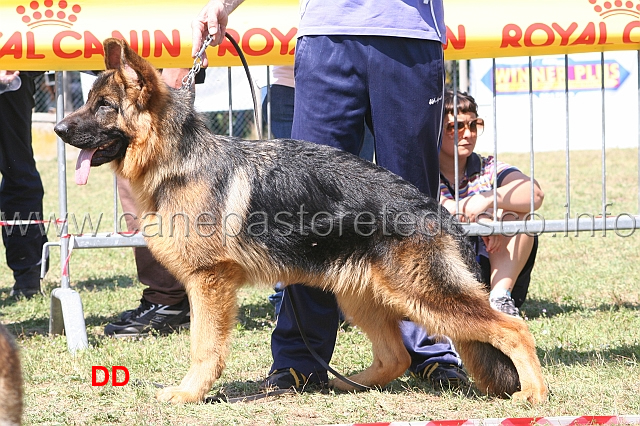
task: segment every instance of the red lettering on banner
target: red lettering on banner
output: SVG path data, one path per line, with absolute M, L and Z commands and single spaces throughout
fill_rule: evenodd
M 578 24 L 574 21 L 565 31 L 559 24 L 555 23 L 552 24 L 552 28 L 560 35 L 561 41 L 560 46 L 564 46 L 568 45 L 569 38 L 575 31 L 578 27 Z
M 84 58 L 91 58 L 94 54 L 98 54 L 104 56 L 104 49 L 101 42 L 91 33 L 85 30 L 84 37 L 85 37 L 84 44 Z
M 501 48 L 512 47 L 520 48 L 522 43 L 527 47 L 543 47 L 555 44 L 557 38 L 556 33 L 560 38 L 560 46 L 586 45 L 603 44 L 611 44 L 607 42 L 607 30 L 605 22 L 600 22 L 598 26 L 599 33 L 594 23 L 592 22 L 587 23 L 581 33 L 573 42 L 569 43 L 571 36 L 575 33 L 578 28 L 578 24 L 574 22 L 565 29 L 556 23 L 552 23 L 551 26 L 541 23 L 535 23 L 527 27 L 524 33 L 520 27 L 514 24 L 509 24 L 504 27 L 503 26 Z M 542 42 L 534 43 L 534 33 L 538 35 L 541 31 L 546 35 L 546 39 Z
M 22 58 L 22 54 L 23 50 L 22 45 L 22 36 L 20 32 L 16 32 L 11 35 L 7 41 L 0 49 L 0 59 L 4 56 L 13 56 L 15 60 Z
M 583 31 L 580 35 L 571 45 L 591 45 L 595 44 L 596 38 L 596 32 L 594 23 L 590 22 Z
M 524 37 L 524 43 L 526 47 L 541 47 L 548 46 L 553 44 L 555 40 L 555 34 L 552 29 L 552 28 L 545 24 L 540 23 L 536 23 L 531 25 L 526 29 Z M 539 30 L 543 31 L 547 37 L 546 41 L 541 44 L 534 44 L 532 40 L 534 32 Z
M 636 41 L 632 40 L 631 35 L 632 31 L 637 28 L 640 28 L 640 21 L 632 21 L 625 26 L 622 39 L 624 44 L 632 44 L 639 43 L 640 41 L 640 40 Z
M 154 31 L 154 42 L 155 46 L 154 51 L 154 57 L 162 57 L 162 47 L 164 46 L 171 57 L 176 57 L 180 55 L 180 36 L 179 31 L 174 29 L 172 32 L 172 42 L 170 42 L 168 38 L 162 31 L 158 30 Z
M 52 43 L 52 47 L 54 54 L 58 57 L 65 59 L 69 59 L 76 58 L 82 56 L 82 51 L 78 50 L 68 53 L 63 51 L 60 45 L 63 38 L 71 37 L 79 41 L 82 37 L 81 35 L 75 32 L 71 31 L 63 31 L 55 35 Z
M 228 39 L 225 38 L 222 43 L 218 47 L 218 56 L 224 56 L 227 51 L 234 56 L 239 56 L 235 48 Z M 227 28 L 226 31 L 228 34 L 236 40 L 238 40 L 240 37 L 237 31 Z
M 28 31 L 26 34 L 27 41 L 26 48 L 27 46 L 26 58 L 29 59 L 41 59 L 45 58 L 45 54 L 37 54 L 35 51 L 35 46 L 36 46 L 35 42 L 34 35 L 32 32 Z
M 606 25 L 603 21 L 599 23 L 600 34 L 598 42 L 598 44 L 602 45 L 603 44 L 610 44 L 612 43 L 607 43 L 607 30 Z
M 513 24 L 508 24 L 503 28 L 502 35 L 502 39 L 501 48 L 512 47 L 521 47 L 520 42 L 519 42 L 522 37 L 522 32 L 521 28 L 517 25 Z
M 254 28 L 247 31 L 242 39 L 242 50 L 247 54 L 251 56 L 260 56 L 265 54 L 272 50 L 274 45 L 274 41 L 272 35 L 267 31 L 261 28 Z M 255 35 L 259 35 L 265 38 L 266 44 L 264 48 L 260 50 L 253 49 L 250 45 L 250 39 Z
M 143 30 L 142 33 L 142 51 L 139 56 L 145 57 L 145 58 L 150 56 L 151 46 L 150 38 L 150 34 L 148 30 Z
M 130 37 L 128 41 L 128 43 L 131 49 L 137 52 L 138 52 L 138 35 L 136 31 L 132 30 L 130 32 Z M 111 37 L 119 39 L 126 40 L 126 36 L 125 38 L 119 31 L 115 30 L 116 31 L 113 31 Z
M 295 41 L 293 47 L 289 51 L 289 44 L 292 39 L 296 36 L 297 32 L 297 28 L 294 27 L 290 29 L 286 35 L 282 34 L 277 28 L 271 28 L 271 31 L 275 37 L 279 40 L 281 44 L 280 53 L 282 55 L 293 55 L 295 52 Z
M 458 35 L 454 34 L 452 30 L 446 25 L 447 38 L 447 42 L 444 48 L 446 50 L 450 44 L 454 50 L 460 50 L 465 48 L 466 44 L 466 31 L 464 25 L 458 25 Z

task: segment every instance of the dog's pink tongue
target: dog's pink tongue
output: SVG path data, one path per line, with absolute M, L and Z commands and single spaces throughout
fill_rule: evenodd
M 84 185 L 87 183 L 90 171 L 92 155 L 96 152 L 97 148 L 92 149 L 82 149 L 78 156 L 75 173 L 75 181 L 77 185 Z

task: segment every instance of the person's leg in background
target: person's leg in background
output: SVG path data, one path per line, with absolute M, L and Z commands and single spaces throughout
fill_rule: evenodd
M 44 189 L 33 155 L 31 129 L 35 87 L 34 80 L 37 73 L 23 72 L 19 75 L 23 83 L 18 90 L 5 92 L 0 97 L 0 171 L 3 175 L 0 190 L 0 205 L 3 220 L 42 220 Z M 15 281 L 10 295 L 29 298 L 41 292 L 40 279 L 42 248 L 47 239 L 39 225 L 30 225 L 25 228 L 17 225 L 12 227 L 2 227 L 2 236 L 6 251 L 7 266 L 12 269 Z
M 297 46 L 296 67 L 296 95 L 292 137 L 328 145 L 356 154 L 360 153 L 364 139 L 365 118 L 372 125 L 378 164 L 389 169 L 412 182 L 428 195 L 437 194 L 439 183 L 438 150 L 442 125 L 443 61 L 441 46 L 437 42 L 428 43 L 416 41 L 416 45 L 433 60 L 423 65 L 410 64 L 403 70 L 415 83 L 404 87 L 404 79 L 397 75 L 372 81 L 371 92 L 376 91 L 376 98 L 369 100 L 375 95 L 366 91 L 368 74 L 361 64 L 369 64 L 368 49 L 363 47 L 381 38 L 365 37 L 368 43 L 360 43 L 361 38 L 319 36 L 300 39 Z M 291 321 L 290 304 L 284 303 L 272 337 L 272 354 L 274 358 L 270 377 L 264 382 L 281 387 L 297 383 L 299 373 L 306 375 L 314 373 L 324 382 L 326 371 L 313 359 L 301 338 L 295 321 Z M 430 339 L 425 332 L 410 322 L 408 327 L 403 327 L 407 348 L 410 352 L 417 376 L 429 379 L 435 387 L 455 387 L 466 381 L 459 357 L 449 342 Z M 326 362 L 330 361 L 335 343 L 339 311 L 333 296 L 301 285 L 294 285 L 284 289 L 304 310 L 300 315 L 300 322 L 305 331 L 313 333 L 312 344 Z M 333 56 L 340 55 L 340 59 L 329 64 L 317 58 L 302 58 L 307 51 L 331 51 Z M 380 62 L 375 66 L 397 71 L 396 52 L 390 55 L 382 54 L 375 59 Z M 387 92 L 391 81 L 402 82 L 392 95 Z M 428 85 L 424 84 L 425 76 L 436 81 Z M 387 95 L 395 105 L 384 103 Z M 343 69 L 349 69 L 349 76 L 343 76 Z M 409 107 L 398 101 L 402 100 L 413 104 Z M 432 97 L 440 104 L 429 103 Z M 384 58 L 394 63 L 385 65 Z M 379 146 L 379 134 L 384 143 Z M 413 56 L 409 51 L 407 62 Z M 387 114 L 391 108 L 395 114 Z
M 371 120 L 375 137 L 376 160 L 379 165 L 399 175 L 416 186 L 424 193 L 434 198 L 438 198 L 439 184 L 439 150 L 442 126 L 444 82 L 444 64 L 441 44 L 435 41 L 405 39 L 401 44 L 382 38 L 371 37 L 371 60 L 381 72 L 372 74 L 369 83 L 371 94 Z M 449 339 L 440 339 L 430 335 L 414 322 L 404 321 L 401 327 L 404 343 L 413 361 L 408 371 L 414 376 L 429 380 L 434 388 L 456 388 L 467 383 L 460 358 Z M 415 62 L 415 58 L 429 58 L 429 60 Z
M 190 305 L 183 285 L 170 274 L 152 255 L 147 247 L 134 247 L 134 254 L 139 281 L 147 286 L 143 291 L 140 305 L 135 309 L 123 312 L 118 321 L 108 324 L 105 328 L 105 334 L 118 337 L 134 336 L 151 332 L 166 333 L 190 326 Z M 117 179 L 117 188 L 128 230 L 133 231 L 138 231 L 138 213 L 128 180 Z
M 511 297 L 516 308 L 520 308 L 526 299 L 531 279 L 531 274 L 536 260 L 539 241 L 537 235 L 532 237 L 533 241 L 533 244 L 529 253 L 526 261 L 519 271 L 516 271 L 518 275 L 511 291 Z M 477 257 L 481 267 L 482 275 L 482 281 L 485 283 L 487 291 L 491 291 L 491 281 L 493 268 L 489 258 L 485 255 L 478 255 Z
M 293 120 L 293 116 L 295 96 L 295 88 L 277 84 L 273 84 L 270 88 L 271 103 L 270 108 L 271 128 L 271 132 L 275 138 L 291 138 L 291 131 Z M 263 117 L 265 123 L 269 115 L 267 98 L 266 96 L 262 103 Z
M 340 73 L 341 64 L 335 62 L 319 61 L 312 57 L 303 57 L 300 45 L 309 43 L 307 51 L 322 51 L 323 46 L 316 44 L 324 42 L 358 66 L 363 66 L 360 57 L 353 59 L 339 46 L 333 44 L 329 36 L 299 38 L 296 50 L 296 92 L 292 138 L 333 146 L 358 155 L 363 139 L 367 100 L 361 75 L 354 73 L 348 83 L 340 78 L 332 78 L 333 73 Z M 333 294 L 302 285 L 290 285 L 284 291 L 284 300 L 271 339 L 271 348 L 274 361 L 269 376 L 260 387 L 286 388 L 294 386 L 299 389 L 300 378 L 325 383 L 328 379 L 326 369 L 311 355 L 302 338 L 292 312 L 288 297 L 294 298 L 299 309 L 298 318 L 313 347 L 323 360 L 328 363 L 333 353 L 339 322 L 339 310 Z
M 295 94 L 295 88 L 284 85 L 274 84 L 271 87 L 271 104 L 270 108 L 271 128 L 271 132 L 275 138 L 291 138 L 291 132 L 293 121 Z M 368 127 L 365 127 L 365 133 L 363 139 L 362 147 L 359 154 L 360 157 L 370 161 L 374 160 L 374 139 L 372 134 Z M 281 309 L 284 291 L 279 289 L 276 284 L 276 292 L 269 296 L 269 300 L 274 307 L 275 318 L 277 319 Z M 265 97 L 262 106 L 263 117 L 266 126 L 269 115 L 267 97 Z

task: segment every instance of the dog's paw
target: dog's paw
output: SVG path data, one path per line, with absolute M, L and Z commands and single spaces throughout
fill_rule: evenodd
M 203 396 L 194 393 L 182 390 L 180 387 L 176 386 L 174 387 L 169 387 L 159 390 L 156 394 L 157 400 L 164 402 L 169 402 L 174 404 L 195 403 L 203 401 Z
M 542 388 L 544 389 L 534 390 L 520 391 L 513 394 L 511 398 L 515 401 L 524 402 L 534 405 L 540 404 L 546 402 L 548 399 L 548 392 L 546 388 Z
M 347 392 L 352 392 L 357 390 L 356 388 L 339 379 L 333 379 L 329 381 L 329 388 Z

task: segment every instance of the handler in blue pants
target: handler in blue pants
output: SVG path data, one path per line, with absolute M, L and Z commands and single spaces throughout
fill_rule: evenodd
M 296 93 L 292 137 L 332 146 L 358 155 L 363 139 L 365 120 L 374 135 L 377 163 L 411 182 L 426 194 L 436 197 L 439 189 L 438 151 L 442 124 L 443 58 L 441 42 L 420 39 L 370 36 L 306 36 L 299 39 L 296 51 Z M 314 382 L 327 382 L 327 371 L 312 357 L 302 339 L 286 296 L 272 338 L 273 365 L 269 376 L 262 386 L 297 386 L 306 379 Z M 301 323 L 314 349 L 327 363 L 331 359 L 337 334 L 339 311 L 333 294 L 295 284 L 285 289 L 296 302 Z M 467 380 L 459 369 L 460 359 L 448 341 L 434 342 L 414 323 L 402 322 L 403 338 L 412 358 L 411 370 L 420 375 L 433 373 L 440 366 L 449 366 L 451 371 L 441 370 L 430 378 L 442 382 Z M 330 58 L 315 55 L 308 52 L 325 52 Z
M 35 88 L 34 79 L 40 73 L 32 72 L 21 72 L 19 76 L 22 82 L 19 90 L 0 93 L 0 171 L 2 175 L 2 183 L 0 187 L 0 206 L 3 220 L 30 220 L 43 219 L 43 204 L 44 188 L 33 155 L 31 130 Z M 11 294 L 17 297 L 32 297 L 40 292 L 40 267 L 43 244 L 47 241 L 47 236 L 42 234 L 40 225 L 21 226 L 15 225 L 11 227 L 2 227 L 2 236 L 6 251 L 7 265 L 12 269 L 15 281 Z

